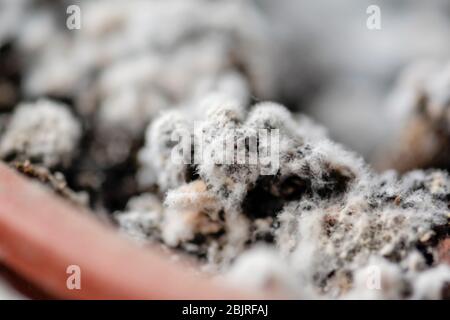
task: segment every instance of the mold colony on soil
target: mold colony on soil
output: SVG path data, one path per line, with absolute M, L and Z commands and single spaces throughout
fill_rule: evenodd
M 273 286 L 301 297 L 319 297 L 323 294 L 329 297 L 439 298 L 450 275 L 448 266 L 433 267 L 437 262 L 436 244 L 449 234 L 449 214 L 448 205 L 450 181 L 445 171 L 413 171 L 401 177 L 392 170 L 380 175 L 372 171 L 361 158 L 329 140 L 315 124 L 304 119 L 294 120 L 285 108 L 273 103 L 262 103 L 251 108 L 247 116 L 239 106 L 227 101 L 215 102 L 203 118 L 204 130 L 213 129 L 207 147 L 220 141 L 220 135 L 227 126 L 256 129 L 263 127 L 280 129 L 280 167 L 275 175 L 260 175 L 260 167 L 248 165 L 200 163 L 195 169 L 197 174 L 192 182 L 186 182 L 185 178 L 191 169 L 187 166 L 175 168 L 164 154 L 171 151 L 156 148 L 146 149 L 153 145 L 151 138 L 159 135 L 155 130 L 162 130 L 167 138 L 178 127 L 159 126 L 159 120 L 164 121 L 164 115 L 150 126 L 143 152 L 153 152 L 153 156 L 143 157 L 144 165 L 151 166 L 147 159 L 167 159 L 155 171 L 161 180 L 157 183 L 168 188 L 163 205 L 155 205 L 155 199 L 147 195 L 132 199 L 128 210 L 117 215 L 123 229 L 142 239 L 150 238 L 198 256 L 211 271 L 229 273 L 231 278 L 239 277 L 240 283 L 244 283 Z M 381 271 L 384 291 L 368 290 L 360 278 L 365 269 L 376 265 Z M 422 287 L 424 276 L 438 278 L 441 284 L 432 289 Z M 190 115 L 180 112 L 180 117 L 187 123 Z M 172 113 L 169 119 L 176 119 Z M 168 146 L 159 139 L 162 146 Z
M 292 112 L 274 102 L 255 103 L 254 95 L 272 99 L 278 90 L 271 49 L 269 29 L 259 12 L 250 2 L 184 1 L 155 1 L 113 6 L 104 1 L 83 3 L 84 23 L 81 30 L 69 35 L 57 27 L 57 10 L 44 4 L 19 2 L 9 8 L 29 22 L 6 36 L 0 34 L 0 77 L 1 105 L 0 156 L 20 171 L 39 180 L 59 194 L 77 204 L 88 206 L 97 214 L 107 214 L 121 230 L 141 243 L 156 243 L 170 249 L 174 255 L 185 253 L 198 259 L 202 270 L 249 287 L 266 288 L 297 298 L 444 298 L 450 281 L 450 267 L 439 263 L 438 243 L 449 235 L 450 178 L 445 170 L 416 170 L 400 175 L 393 170 L 378 174 L 359 156 L 330 140 L 325 129 L 304 115 Z M 279 166 L 273 175 L 262 175 L 264 164 L 215 164 L 212 158 L 196 164 L 176 164 L 171 161 L 173 133 L 192 130 L 194 124 L 200 126 L 206 139 L 203 148 L 213 150 L 220 144 L 226 131 L 232 129 L 245 136 L 259 129 L 279 129 Z M 419 117 L 430 133 L 431 145 L 447 143 L 433 134 L 447 127 L 448 102 L 443 95 L 448 90 L 449 68 L 424 81 L 437 84 L 420 90 L 424 107 L 418 108 L 411 97 L 403 119 Z M 374 270 L 380 274 L 380 290 L 369 290 L 367 279 Z M 165 33 L 153 32 L 163 20 L 176 21 Z M 400 87 L 408 97 L 419 95 L 417 86 Z M 406 169 L 434 167 L 432 162 L 421 162 Z M 198 148 L 199 136 L 192 131 L 192 149 Z M 38 7 L 40 14 L 30 14 Z M 426 74 L 436 74 L 429 68 Z

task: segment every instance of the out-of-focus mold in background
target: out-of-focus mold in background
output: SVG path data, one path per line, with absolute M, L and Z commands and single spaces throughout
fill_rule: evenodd
M 382 143 L 399 124 L 402 110 L 398 110 L 387 101 L 397 84 L 400 73 L 411 64 L 424 60 L 448 61 L 450 50 L 449 34 L 450 30 L 450 3 L 446 1 L 364 1 L 280 1 L 264 1 L 264 8 L 278 33 L 283 55 L 278 68 L 281 72 L 283 84 L 281 94 L 288 98 L 292 107 L 298 107 L 311 114 L 327 127 L 333 137 L 370 158 L 375 147 Z M 366 10 L 369 5 L 378 5 L 381 10 L 381 30 L 369 30 L 366 26 Z
M 422 60 L 443 61 L 449 57 L 450 4 L 446 0 L 354 1 L 337 2 L 332 0 L 310 1 L 282 1 L 254 0 L 246 4 L 208 4 L 173 1 L 162 5 L 144 1 L 129 1 L 125 4 L 118 1 L 50 1 L 2 0 L 0 14 L 1 69 L 3 94 L 0 103 L 4 107 L 11 101 L 17 101 L 17 92 L 10 88 L 20 82 L 21 96 L 32 97 L 44 94 L 68 99 L 83 100 L 83 109 L 89 109 L 89 102 L 97 95 L 100 99 L 100 104 L 113 103 L 112 110 L 100 112 L 101 121 L 129 122 L 138 127 L 153 113 L 183 96 L 189 89 L 183 87 L 187 79 L 202 68 L 211 68 L 218 72 L 229 63 L 251 77 L 251 96 L 260 99 L 272 98 L 294 109 L 299 109 L 310 114 L 328 128 L 332 137 L 361 153 L 370 160 L 374 150 L 397 129 L 403 111 L 388 103 L 388 96 L 393 92 L 400 74 L 408 65 Z M 109 79 L 121 72 L 120 67 L 132 73 L 131 68 L 141 68 L 141 77 L 152 77 L 163 86 L 173 85 L 169 97 L 131 85 L 131 81 L 145 81 L 136 78 L 128 79 L 126 75 L 117 76 L 115 87 Z M 77 3 L 82 7 L 83 28 L 74 32 L 65 29 L 66 7 Z M 366 27 L 367 7 L 374 4 L 381 8 L 381 30 L 370 30 Z M 151 99 L 153 107 L 140 111 L 133 121 L 131 111 L 120 115 L 121 104 L 135 105 L 139 99 Z M 201 29 L 220 29 L 235 35 L 222 42 L 227 37 L 214 31 L 202 35 Z M 18 72 L 17 57 L 10 56 L 11 50 L 19 50 L 25 61 L 20 62 L 23 72 Z M 162 75 L 156 75 L 155 65 L 173 60 L 170 66 L 160 67 Z M 198 38 L 190 44 L 180 45 L 184 37 Z M 138 62 L 151 53 L 152 61 Z M 182 70 L 187 67 L 183 60 L 191 60 L 189 70 Z M 202 79 L 203 87 L 207 86 L 208 79 Z M 235 1 L 217 1 L 221 3 L 231 3 Z M 209 79 L 210 86 L 215 80 Z

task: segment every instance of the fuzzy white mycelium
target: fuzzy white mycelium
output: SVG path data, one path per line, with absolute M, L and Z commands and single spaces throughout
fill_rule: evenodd
M 202 269 L 238 285 L 269 290 L 291 298 L 352 298 L 429 299 L 449 298 L 450 268 L 441 262 L 438 244 L 449 235 L 450 178 L 445 170 L 375 173 L 359 156 L 328 139 L 327 130 L 302 114 L 292 113 L 278 103 L 264 102 L 247 109 L 251 101 L 276 97 L 295 110 L 297 104 L 323 118 L 332 134 L 369 155 L 384 134 L 378 135 L 384 118 L 373 106 L 379 107 L 382 93 L 394 71 L 418 56 L 436 56 L 435 51 L 448 55 L 447 24 L 439 5 L 427 13 L 420 1 L 399 18 L 393 32 L 381 33 L 370 44 L 353 22 L 362 19 L 358 8 L 328 0 L 330 26 L 325 33 L 317 31 L 317 19 L 309 12 L 319 12 L 323 5 L 316 1 L 234 1 L 184 0 L 74 1 L 82 10 L 82 29 L 68 31 L 64 25 L 66 13 L 64 6 L 50 1 L 0 0 L 0 156 L 4 161 L 16 160 L 43 165 L 45 171 L 61 170 L 72 188 L 89 192 L 89 208 L 97 212 L 113 212 L 120 230 L 140 242 L 157 243 L 174 253 L 183 252 L 197 258 Z M 408 134 L 407 141 L 393 137 L 403 169 L 391 164 L 398 172 L 444 164 L 448 168 L 450 67 L 427 64 L 400 81 L 398 97 L 388 115 L 400 113 L 393 126 Z M 222 163 L 220 150 L 230 130 L 250 158 L 261 160 L 254 164 Z M 263 144 L 257 129 L 279 130 L 276 164 L 271 157 L 272 147 Z M 411 40 L 408 46 L 389 46 L 412 30 L 426 41 Z M 349 54 L 332 30 L 344 31 L 352 40 L 350 49 L 361 54 Z M 174 137 L 188 136 L 182 146 L 193 153 L 174 152 L 179 145 Z M 204 150 L 201 161 L 188 162 L 199 149 Z M 441 21 L 437 28 L 427 31 L 426 21 Z M 68 104 L 44 100 L 40 97 L 51 97 Z M 400 124 L 414 122 L 403 131 Z M 404 145 L 415 154 L 401 152 Z M 410 24 L 416 14 L 418 19 L 422 23 Z M 37 100 L 33 103 L 16 103 L 22 100 Z M 185 161 L 173 162 L 174 155 Z M 278 30 L 283 36 L 272 37 Z
M 76 152 L 79 140 L 81 136 L 81 125 L 66 105 L 48 100 L 40 100 L 34 103 L 24 103 L 17 106 L 7 127 L 0 141 L 0 153 L 1 157 L 17 157 L 20 159 L 30 159 L 35 160 L 49 167 L 60 166 L 68 166 Z
M 289 294 L 300 297 L 389 298 L 440 297 L 450 276 L 450 267 L 436 267 L 438 261 L 436 242 L 448 233 L 449 223 L 448 199 L 450 195 L 450 177 L 443 171 L 413 171 L 401 177 L 393 171 L 381 175 L 373 172 L 360 157 L 328 139 L 321 128 L 303 116 L 295 118 L 283 106 L 270 102 L 258 103 L 248 113 L 236 100 L 216 97 L 198 104 L 199 112 L 173 110 L 164 114 L 149 127 L 146 142 L 140 156 L 141 170 L 137 174 L 147 182 L 152 181 L 165 196 L 164 211 L 157 227 L 160 241 L 168 245 L 194 254 L 212 270 L 230 274 L 231 278 L 251 286 L 285 288 Z M 198 148 L 199 132 L 206 136 L 203 149 L 216 148 L 223 142 L 222 135 L 231 127 L 239 134 L 252 134 L 256 128 L 279 129 L 279 169 L 272 175 L 261 175 L 262 164 L 221 164 L 208 159 L 196 164 L 173 164 L 170 153 L 176 145 L 171 139 L 173 133 L 192 132 L 192 149 Z M 240 256 L 259 243 L 264 243 L 278 251 L 280 263 L 266 264 L 262 270 L 257 261 L 264 261 L 265 251 L 260 249 L 257 253 Z M 368 288 L 364 272 L 372 269 L 379 273 L 380 287 Z M 128 215 L 137 218 L 137 209 L 118 214 L 121 220 Z M 426 286 L 424 276 L 437 279 L 434 285 Z M 190 130 L 195 122 L 202 130 Z M 272 253 L 267 253 L 267 261 L 273 260 Z M 146 219 L 147 213 L 140 211 L 141 218 Z M 296 283 L 299 290 L 292 290 L 292 283 Z

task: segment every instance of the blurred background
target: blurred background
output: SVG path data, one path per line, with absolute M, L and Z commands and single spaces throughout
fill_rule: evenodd
M 145 130 L 162 111 L 174 108 L 187 108 L 194 113 L 201 98 L 213 92 L 228 95 L 247 106 L 266 100 L 277 101 L 295 112 L 304 113 L 323 125 L 332 139 L 359 153 L 379 170 L 396 169 L 402 172 L 418 168 L 450 168 L 450 0 L 344 0 L 147 0 L 87 0 L 83 1 L 49 0 L 0 0 L 0 134 L 2 138 L 18 104 L 46 98 L 67 105 L 83 129 L 81 141 L 73 153 L 70 165 L 56 163 L 53 169 L 63 172 L 71 189 L 89 193 L 91 210 L 110 212 L 124 209 L 129 199 L 140 192 L 137 155 L 145 140 Z M 369 6 L 380 8 L 379 29 L 368 29 Z M 15 156 L 0 147 L 0 157 L 8 162 Z M 0 298 L 12 294 L 0 288 Z
M 97 108 L 105 121 L 115 121 L 132 108 L 123 106 L 145 98 L 129 86 L 131 82 L 147 89 L 153 77 L 166 77 L 165 84 L 159 84 L 160 89 L 168 92 L 145 97 L 153 105 L 146 114 L 187 101 L 195 90 L 186 88 L 185 82 L 204 82 L 196 87 L 208 86 L 205 74 L 216 74 L 226 69 L 238 70 L 250 82 L 250 93 L 253 100 L 273 99 L 293 109 L 305 112 L 328 128 L 331 137 L 364 155 L 369 160 L 378 146 L 391 135 L 398 125 L 402 113 L 389 103 L 404 69 L 413 64 L 423 61 L 445 62 L 450 55 L 450 3 L 445 0 L 422 1 L 418 0 L 348 0 L 344 1 L 320 0 L 187 1 L 183 0 L 167 1 L 88 1 L 0 0 L 0 104 L 4 112 L 20 100 L 46 96 L 55 97 L 77 105 L 81 113 L 88 113 Z M 80 5 L 82 22 L 79 31 L 66 28 L 67 7 L 72 4 Z M 369 30 L 366 25 L 369 15 L 366 11 L 369 5 L 378 5 L 381 11 L 381 30 Z M 114 112 L 102 111 L 102 104 L 115 104 Z M 151 63 L 163 64 L 156 73 Z M 137 128 L 144 125 L 134 118 Z

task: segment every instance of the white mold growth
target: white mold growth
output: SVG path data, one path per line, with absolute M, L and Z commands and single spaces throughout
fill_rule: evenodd
M 147 138 L 147 144 L 142 151 L 140 177 L 146 176 L 147 167 L 153 167 L 153 182 L 163 190 L 168 190 L 165 202 L 167 210 L 161 226 L 163 234 L 162 241 L 196 255 L 215 269 L 226 271 L 236 258 L 238 264 L 230 272 L 237 275 L 254 265 L 255 275 L 247 280 L 255 286 L 261 286 L 272 277 L 279 287 L 285 287 L 286 282 L 281 275 L 283 268 L 291 269 L 294 275 L 290 280 L 299 288 L 306 288 L 296 296 L 348 298 L 357 295 L 368 298 L 403 298 L 414 297 L 419 274 L 437 264 L 436 242 L 448 232 L 448 199 L 450 192 L 450 179 L 444 171 L 413 171 L 403 176 L 390 172 L 380 175 L 373 172 L 360 157 L 328 139 L 324 130 L 303 116 L 292 116 L 283 106 L 268 102 L 255 105 L 248 113 L 234 100 L 217 96 L 208 98 L 193 109 L 204 111 L 191 113 L 184 109 L 164 114 L 149 127 Z M 244 134 L 256 129 L 279 129 L 279 169 L 272 175 L 261 175 L 261 165 L 216 163 L 213 155 L 192 167 L 185 165 L 174 167 L 170 158 L 170 151 L 175 145 L 168 142 L 173 132 L 187 131 L 193 138 L 192 148 L 198 145 L 198 132 L 206 133 L 205 150 L 216 148 L 225 132 L 231 129 Z M 266 259 L 266 254 L 250 254 L 240 258 L 240 254 L 253 244 L 262 242 L 276 248 L 281 256 L 280 265 L 267 265 L 267 269 L 259 270 L 258 261 Z M 370 269 L 372 263 L 380 266 L 382 290 L 373 292 L 362 289 L 364 269 Z M 196 172 L 189 184 L 185 177 L 190 168 Z M 200 131 L 190 129 L 194 122 L 201 127 Z M 429 295 L 435 297 L 431 287 Z
M 15 110 L 0 143 L 0 153 L 2 157 L 13 156 L 28 158 L 35 160 L 49 167 L 58 165 L 65 166 L 69 165 L 73 157 L 77 150 L 77 146 L 81 135 L 81 127 L 79 122 L 71 113 L 66 105 L 46 100 L 40 100 L 35 103 L 24 103 L 19 105 Z

